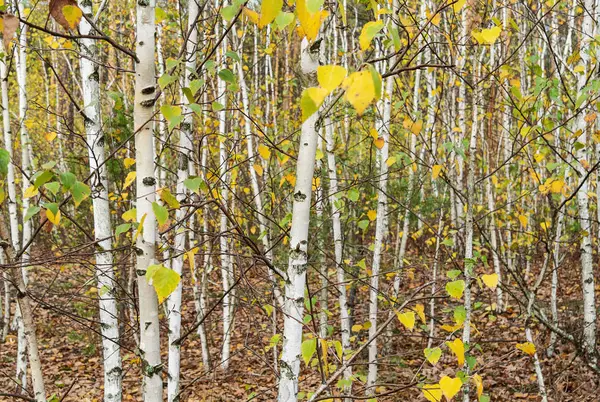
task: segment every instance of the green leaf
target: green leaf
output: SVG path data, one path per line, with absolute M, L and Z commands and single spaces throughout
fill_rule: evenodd
M 314 339 L 308 339 L 302 342 L 301 347 L 301 353 L 303 360 L 304 361 L 306 365 L 308 365 L 313 355 L 315 354 L 317 346 L 316 339 L 312 338 Z
M 359 189 L 353 188 L 347 191 L 347 197 L 350 201 L 354 202 L 357 202 L 360 194 L 358 190 Z
M 59 177 L 62 184 L 65 189 L 68 190 L 75 184 L 77 180 L 75 175 L 73 173 L 69 172 L 65 172 L 59 175 Z
M 279 30 L 282 30 L 289 25 L 294 21 L 294 15 L 293 13 L 285 12 L 281 11 L 277 17 L 276 16 L 275 23 L 276 25 Z
M 166 87 L 174 82 L 176 82 L 178 78 L 175 76 L 170 75 L 165 73 L 158 80 L 159 87 L 164 90 Z
M 193 95 L 197 95 L 195 94 L 201 89 L 204 84 L 204 80 L 202 80 L 196 79 L 198 80 L 194 80 L 190 81 L 189 85 L 189 89 L 191 90 Z
M 190 190 L 190 191 L 194 192 L 199 195 L 200 195 L 200 188 L 203 183 L 203 180 L 199 177 L 191 177 L 183 181 L 184 186 Z
M 211 105 L 213 110 L 213 111 L 217 112 L 222 110 L 226 107 L 220 103 L 216 101 L 213 101 Z
M 168 210 L 163 206 L 155 202 L 152 203 L 152 208 L 156 217 L 156 219 L 159 225 L 163 225 L 168 219 L 169 217 Z
M 8 172 L 8 165 L 10 162 L 10 156 L 8 152 L 4 149 L 0 148 L 0 175 L 5 176 Z
M 163 265 L 152 265 L 147 268 L 147 270 L 145 275 L 147 282 L 153 286 L 157 294 L 159 303 L 162 303 L 177 287 L 181 279 L 180 275 L 171 269 L 167 268 Z
M 37 189 L 38 188 L 46 183 L 52 179 L 54 175 L 51 171 L 47 170 L 44 171 L 33 176 L 32 178 L 34 181 L 34 185 Z
M 227 51 L 226 54 L 226 56 L 234 60 L 235 61 L 240 62 L 241 60 L 239 56 L 236 52 L 231 51 Z
M 447 292 L 452 298 L 459 299 L 462 297 L 465 287 L 465 281 L 463 280 L 457 280 L 452 282 L 448 282 L 446 285 L 446 290 Z
M 25 223 L 26 222 L 32 218 L 35 215 L 40 212 L 41 208 L 38 206 L 33 206 L 29 207 L 24 218 Z
M 172 129 L 178 125 L 183 120 L 182 111 L 181 107 L 172 105 L 163 105 L 161 108 L 161 112 L 166 119 L 169 123 L 169 129 Z
M 236 81 L 235 76 L 231 70 L 227 69 L 221 69 L 223 70 L 219 71 L 218 75 L 222 80 L 227 82 L 230 83 L 236 83 Z
M 55 181 L 44 184 L 46 185 L 43 186 L 54 195 L 56 195 L 58 192 L 60 188 L 60 183 L 56 181 Z
M 451 270 L 446 273 L 447 277 L 453 280 L 455 279 L 462 274 L 462 271 L 460 270 L 454 269 L 456 270 Z
M 131 227 L 131 224 L 129 223 L 125 223 L 117 226 L 115 230 L 115 238 L 118 238 L 120 234 L 127 232 Z
M 309 13 L 317 13 L 321 8 L 324 3 L 324 0 L 306 0 L 306 8 Z
M 44 207 L 49 210 L 56 216 L 59 210 L 58 204 L 54 203 L 48 203 L 44 204 Z
M 240 8 L 234 5 L 230 5 L 230 6 L 223 7 L 221 10 L 221 15 L 225 21 L 231 21 L 236 15 Z
M 73 197 L 76 206 L 79 206 L 81 202 L 90 196 L 91 192 L 90 188 L 84 183 L 79 181 L 75 181 L 77 182 L 71 187 L 71 193 Z

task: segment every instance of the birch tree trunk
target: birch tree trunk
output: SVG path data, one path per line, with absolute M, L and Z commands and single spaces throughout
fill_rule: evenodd
M 96 40 L 86 38 L 81 40 L 81 76 L 83 92 L 84 111 L 87 118 L 85 124 L 88 149 L 90 171 L 94 175 L 90 182 L 94 219 L 94 234 L 97 246 L 96 255 L 96 276 L 99 292 L 99 308 L 103 350 L 104 382 L 104 402 L 119 402 L 122 398 L 121 378 L 122 374 L 119 338 L 119 329 L 117 303 L 115 298 L 116 288 L 113 259 L 111 252 L 112 244 L 112 234 L 110 210 L 108 196 L 108 187 L 107 170 L 105 166 L 104 136 L 101 123 L 101 104 L 98 65 L 95 61 L 97 56 Z M 80 26 L 81 35 L 89 35 L 94 33 L 88 21 L 83 17 Z M 82 1 L 80 5 L 82 10 L 89 18 L 93 18 L 91 2 Z
M 300 369 L 302 334 L 304 307 L 304 293 L 306 281 L 308 242 L 313 175 L 314 174 L 318 133 L 315 126 L 318 112 L 310 116 L 302 125 L 296 172 L 296 180 L 293 198 L 293 207 L 292 224 L 290 232 L 290 250 L 285 292 L 283 347 L 280 363 L 280 373 L 278 397 L 278 402 L 296 402 L 298 391 L 298 378 Z M 301 45 L 301 73 L 307 76 L 315 73 L 318 65 L 318 50 L 311 53 L 308 40 L 304 38 Z
M 168 402 L 179 402 L 180 376 L 180 344 L 176 342 L 180 338 L 181 326 L 182 280 L 180 280 L 175 290 L 168 298 L 169 337 L 168 371 Z M 189 102 L 186 96 L 182 93 L 181 100 L 184 105 L 184 119 L 181 125 L 179 144 L 179 157 L 177 175 L 177 195 L 182 203 L 187 198 L 189 192 L 183 182 L 189 177 L 189 166 L 194 154 L 192 142 L 193 132 L 193 112 L 188 106 Z M 198 3 L 194 0 L 190 0 L 188 4 L 188 14 L 186 50 L 184 55 L 185 65 L 185 74 L 183 87 L 188 87 L 196 67 L 196 51 L 198 36 L 196 25 L 199 9 Z M 186 248 L 187 233 L 184 227 L 179 227 L 175 235 L 175 257 L 172 263 L 172 269 L 182 277 L 183 271 L 183 259 Z M 183 222 L 188 214 L 188 210 L 182 207 L 176 210 L 176 222 Z
M 136 178 L 137 222 L 142 223 L 142 233 L 137 237 L 136 244 L 137 251 L 136 268 L 139 302 L 140 344 L 140 357 L 142 361 L 143 381 L 143 397 L 145 402 L 162 402 L 162 388 L 160 346 L 160 332 L 158 314 L 158 302 L 155 289 L 147 280 L 145 275 L 149 266 L 155 264 L 156 220 L 152 207 L 155 200 L 156 180 L 154 170 L 153 126 L 152 122 L 156 91 L 155 74 L 155 0 L 138 1 L 136 8 L 137 21 L 136 32 L 136 52 L 139 60 L 136 64 L 136 71 L 134 109 L 134 122 L 137 172 Z

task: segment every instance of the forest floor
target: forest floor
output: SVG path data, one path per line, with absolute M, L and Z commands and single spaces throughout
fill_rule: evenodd
M 49 395 L 55 394 L 62 401 L 102 401 L 102 363 L 93 278 L 89 270 L 73 265 L 68 267 L 37 268 L 32 271 L 32 294 L 44 303 L 36 303 L 35 315 L 42 362 Z M 232 354 L 229 371 L 215 370 L 208 374 L 203 371 L 199 338 L 195 333 L 182 344 L 182 401 L 276 401 L 276 375 L 273 369 L 273 352 L 265 350 L 272 336 L 270 319 L 261 307 L 242 294 L 236 316 L 235 331 L 232 341 Z M 512 304 L 506 312 L 495 317 L 486 307 L 492 302 L 490 290 L 478 289 L 473 296 L 484 304 L 474 314 L 475 340 L 481 347 L 477 354 L 477 372 L 483 377 L 485 393 L 490 395 L 492 401 L 539 401 L 532 358 L 516 349 L 516 343 L 525 342 L 523 317 L 518 307 Z M 441 361 L 435 367 L 424 361 L 423 350 L 427 345 L 426 331 L 407 332 L 394 323 L 394 337 L 383 341 L 391 352 L 381 362 L 379 372 L 381 384 L 377 391 L 384 393 L 417 381 L 438 379 L 445 374 L 455 376 L 457 359 L 445 348 Z M 583 366 L 570 345 L 559 343 L 556 357 L 546 358 L 544 351 L 549 339 L 549 333 L 537 325 L 533 330 L 551 401 L 600 401 L 595 376 Z M 125 401 L 141 401 L 139 360 L 135 356 L 135 342 L 133 336 L 125 335 L 122 347 Z M 12 332 L 5 343 L 0 343 L 0 392 L 14 392 L 16 387 L 13 379 L 16 351 L 16 336 Z M 560 300 L 577 300 L 580 290 L 577 269 L 562 269 L 561 274 Z M 220 356 L 221 328 L 219 324 L 220 308 L 216 308 L 206 327 L 213 358 Z M 424 401 L 421 392 L 414 386 L 378 399 L 382 401 Z M 318 386 L 320 379 L 317 368 L 306 369 L 302 363 L 301 390 L 310 391 Z M 563 325 L 578 327 L 580 314 L 576 303 L 561 305 Z M 420 284 L 427 282 L 425 277 L 414 272 L 425 272 L 417 266 L 407 276 L 403 291 L 408 294 Z M 193 324 L 195 314 L 193 300 L 186 300 L 183 312 L 183 332 Z M 366 322 L 368 304 L 362 298 L 356 309 L 356 322 Z M 268 292 L 266 282 L 259 277 L 244 284 L 263 294 Z M 437 308 L 448 323 L 454 303 L 444 299 Z M 163 362 L 167 360 L 167 320 L 162 320 Z M 208 302 L 209 307 L 218 300 L 219 294 L 216 285 Z M 439 329 L 437 342 L 440 346 L 449 334 Z M 365 374 L 365 364 L 354 368 L 355 373 Z M 542 291 L 539 299 L 548 300 L 549 296 Z M 18 399 L 0 397 L 0 401 L 14 401 Z M 185 289 L 183 295 L 192 295 L 191 289 Z M 354 390 L 360 392 L 360 384 Z

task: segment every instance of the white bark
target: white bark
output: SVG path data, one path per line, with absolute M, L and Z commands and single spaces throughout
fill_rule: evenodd
M 108 197 L 108 187 L 107 170 L 105 166 L 104 135 L 101 124 L 101 109 L 98 65 L 94 61 L 97 57 L 96 41 L 91 39 L 82 39 L 81 76 L 83 91 L 84 110 L 86 117 L 85 125 L 88 149 L 90 171 L 94 174 L 90 182 L 92 198 L 94 221 L 94 234 L 98 247 L 96 254 L 96 271 L 97 287 L 99 291 L 99 308 L 102 339 L 104 374 L 104 402 L 120 402 L 122 397 L 121 365 L 117 303 L 115 298 L 116 288 L 111 241 L 112 237 L 111 218 Z M 80 29 L 82 35 L 92 34 L 92 28 L 85 18 L 81 20 Z M 83 1 L 79 4 L 85 14 L 92 18 L 92 8 L 90 2 Z
M 160 346 L 160 332 L 158 316 L 158 300 L 153 286 L 145 278 L 147 268 L 155 263 L 156 219 L 152 209 L 152 204 L 155 200 L 156 180 L 154 172 L 154 154 L 152 122 L 156 91 L 154 54 L 155 50 L 155 0 L 138 1 L 136 8 L 137 19 L 136 36 L 136 52 L 139 60 L 136 64 L 136 71 L 134 109 L 134 121 L 137 175 L 136 180 L 136 198 L 137 222 L 143 221 L 143 231 L 136 240 L 137 255 L 136 260 L 136 269 L 139 300 L 140 344 L 140 356 L 142 360 L 143 382 L 143 397 L 145 402 L 162 402 L 162 388 Z
M 314 113 L 302 125 L 296 172 L 296 181 L 293 198 L 293 209 L 292 224 L 290 232 L 290 250 L 285 293 L 283 348 L 280 363 L 280 372 L 278 402 L 296 402 L 298 391 L 298 379 L 300 368 L 300 363 L 304 306 L 304 294 L 306 278 L 309 227 L 313 176 L 314 174 L 318 133 L 315 127 L 318 113 Z M 310 53 L 308 40 L 304 38 L 301 45 L 301 66 L 303 75 L 314 74 L 318 65 L 317 57 L 318 53 Z
M 180 362 L 181 358 L 180 345 L 177 341 L 180 337 L 181 327 L 182 280 L 180 280 L 176 288 L 168 298 L 167 305 L 169 324 L 169 331 L 168 342 L 169 346 L 168 361 L 168 402 L 179 402 L 180 377 Z M 179 144 L 179 152 L 177 176 L 177 195 L 182 203 L 187 198 L 189 192 L 183 182 L 188 179 L 190 162 L 193 158 L 193 147 L 192 143 L 193 131 L 193 111 L 186 106 L 190 103 L 186 96 L 181 93 L 181 100 L 184 105 L 184 119 L 181 125 Z M 196 0 L 190 0 L 188 4 L 188 14 L 186 51 L 184 55 L 185 67 L 184 87 L 188 87 L 196 66 L 196 52 L 198 33 L 196 22 L 199 11 L 199 6 Z M 186 248 L 186 240 L 187 234 L 184 227 L 180 227 L 176 230 L 174 247 L 176 256 L 172 262 L 172 269 L 182 277 L 183 273 L 183 259 Z M 176 212 L 176 221 L 183 223 L 188 213 L 186 208 L 180 207 Z M 192 248 L 191 241 L 188 248 Z
M 351 349 L 350 339 L 351 333 L 350 320 L 346 290 L 345 273 L 343 262 L 343 234 L 342 234 L 339 204 L 337 169 L 334 151 L 335 147 L 334 136 L 334 127 L 329 120 L 326 124 L 326 148 L 329 177 L 329 193 L 332 217 L 332 225 L 336 272 L 337 288 L 340 312 L 342 355 L 341 364 L 344 364 L 347 351 Z M 349 381 L 352 375 L 352 367 L 348 366 L 344 371 L 343 379 Z M 343 388 L 346 395 L 351 393 L 351 385 Z
M 582 182 L 577 194 L 577 203 L 579 216 L 581 239 L 580 252 L 584 315 L 583 324 L 583 348 L 587 358 L 595 365 L 596 359 L 596 325 L 595 292 L 590 220 L 587 170 L 581 162 L 587 160 L 587 124 L 584 119 L 584 114 L 582 110 L 576 120 L 576 131 L 582 130 L 577 140 L 582 146 L 576 152 L 576 165 L 579 178 Z M 584 6 L 582 28 L 582 34 L 580 44 L 582 62 L 586 71 L 578 74 L 577 90 L 579 97 L 587 81 L 587 71 L 589 71 L 590 56 L 588 52 L 588 47 L 594 31 L 594 22 L 591 13 L 594 8 L 594 0 L 586 0 Z

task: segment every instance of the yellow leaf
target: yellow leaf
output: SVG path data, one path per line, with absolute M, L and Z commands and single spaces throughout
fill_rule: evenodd
M 563 188 L 565 184 L 565 182 L 561 180 L 553 180 L 550 187 L 550 191 L 553 193 L 561 193 Z
M 265 160 L 268 160 L 270 157 L 270 151 L 268 147 L 262 144 L 258 146 L 258 152 L 261 157 Z
M 189 263 L 190 270 L 193 283 L 195 280 L 195 254 L 198 252 L 199 248 L 195 247 L 185 252 L 185 256 L 186 256 Z
M 452 333 L 456 331 L 462 327 L 463 326 L 458 324 L 456 325 L 451 325 L 445 324 L 440 327 L 440 328 L 450 333 Z
M 320 86 L 330 92 L 337 88 L 343 81 L 347 74 L 347 70 L 343 66 L 328 65 L 326 66 L 319 66 L 317 69 L 317 78 Z
M 374 210 L 369 210 L 367 213 L 367 215 L 370 221 L 374 221 L 375 220 L 377 216 L 377 212 Z
M 462 380 L 459 378 L 455 378 L 453 379 L 447 376 L 443 376 L 440 380 L 439 384 L 440 390 L 441 388 L 443 394 L 449 402 L 458 392 L 459 392 L 462 386 Z
M 322 21 L 330 14 L 325 10 L 321 10 L 315 13 L 311 13 L 307 8 L 306 4 L 306 0 L 296 0 L 296 10 L 299 22 L 302 29 L 301 35 L 305 36 L 311 43 L 317 37 Z
M 460 338 L 456 338 L 453 342 L 447 341 L 446 344 L 456 357 L 457 357 L 458 365 L 461 366 L 464 364 L 465 358 L 464 354 L 465 352 L 464 344 Z
M 414 310 L 415 310 L 419 318 L 422 322 L 424 324 L 426 324 L 426 319 L 425 315 L 424 310 L 425 309 L 423 304 L 418 304 L 414 306 Z
M 355 332 L 359 332 L 363 329 L 362 325 L 358 324 L 356 324 L 352 326 L 351 331 L 357 333 Z
M 442 353 L 442 352 L 441 348 L 437 347 L 433 348 L 428 348 L 424 349 L 424 353 L 426 360 L 432 364 L 432 365 L 436 365 L 439 360 L 440 360 Z
M 44 135 L 45 139 L 49 142 L 53 141 L 56 137 L 57 136 L 56 132 L 49 132 Z
M 82 10 L 76 5 L 67 5 L 62 8 L 62 12 L 64 17 L 68 24 L 71 29 L 75 29 L 75 27 L 79 25 L 83 15 Z
M 432 179 L 435 180 L 438 178 L 442 170 L 443 166 L 441 165 L 434 165 L 432 168 Z
M 136 209 L 134 208 L 132 208 L 122 214 L 121 218 L 126 222 L 132 221 L 130 222 L 135 222 L 136 218 L 137 218 L 136 213 Z
M 263 174 L 263 167 L 259 164 L 254 164 L 253 167 L 256 173 L 260 176 L 264 175 Z
M 466 0 L 458 0 L 452 5 L 454 12 L 458 12 L 464 6 L 466 2 Z
M 491 274 L 485 274 L 481 276 L 481 278 L 485 285 L 489 288 L 493 290 L 497 287 L 499 280 L 498 275 L 495 273 Z
M 281 11 L 283 4 L 283 0 L 263 0 L 261 6 L 261 12 L 258 24 L 259 28 L 262 28 L 271 23 L 277 16 Z
M 141 218 L 136 230 L 136 232 L 132 241 L 134 243 L 135 243 L 140 234 L 143 232 L 143 225 L 147 215 L 145 212 L 144 214 Z
M 518 218 L 520 222 L 522 227 L 525 228 L 527 227 L 528 220 L 527 216 L 523 215 L 519 215 Z
M 422 391 L 425 398 L 426 399 L 431 402 L 441 402 L 442 398 L 442 391 L 440 388 L 439 384 L 426 384 L 422 387 Z
M 422 129 L 423 123 L 423 121 L 422 120 L 418 120 L 412 124 L 410 129 L 412 133 L 416 135 L 420 133 Z
M 36 187 L 32 185 L 26 189 L 24 193 L 23 198 L 30 198 L 37 195 L 39 193 L 37 188 Z
M 380 137 L 374 141 L 374 145 L 379 149 L 382 149 L 385 144 L 385 142 L 384 138 Z
M 384 23 L 381 19 L 380 21 L 373 21 L 367 22 L 363 27 L 359 39 L 360 48 L 364 51 L 370 47 L 371 42 L 376 35 L 384 28 Z
M 520 343 L 516 344 L 516 348 L 531 356 L 532 356 L 536 353 L 536 349 L 534 344 L 530 342 L 526 342 L 524 343 Z
M 312 87 L 305 90 L 307 94 L 308 94 L 315 104 L 317 108 L 319 107 L 325 98 L 329 93 L 329 91 L 323 88 L 316 87 Z
M 475 383 L 477 392 L 478 398 L 481 397 L 481 396 L 483 392 L 483 382 L 482 378 L 479 374 L 475 374 L 472 378 L 474 383 Z
M 258 24 L 259 22 L 259 17 L 258 13 L 246 7 L 243 7 L 243 13 L 249 20 L 255 24 Z
M 401 313 L 397 313 L 397 317 L 399 320 L 408 330 L 412 331 L 414 327 L 415 323 L 415 313 L 411 311 L 407 311 L 409 312 Z
M 60 221 L 61 215 L 61 213 L 59 209 L 56 214 L 56 216 L 50 209 L 46 209 L 46 215 L 49 221 L 55 225 L 58 225 Z
M 124 184 L 123 189 L 125 189 L 128 187 L 135 181 L 136 177 L 136 172 L 134 171 L 131 172 L 127 174 Z
M 125 168 L 128 168 L 136 163 L 136 160 L 133 158 L 125 158 L 124 160 L 124 164 Z
M 483 29 L 479 32 L 473 31 L 472 36 L 476 39 L 479 44 L 486 44 L 490 45 L 495 43 L 499 36 L 502 30 L 500 27 L 496 26 L 488 29 Z
M 360 116 L 375 98 L 375 85 L 370 71 L 366 70 L 362 71 L 356 72 L 347 77 L 344 83 L 346 88 L 346 92 L 345 96 L 347 101 L 354 107 Z

